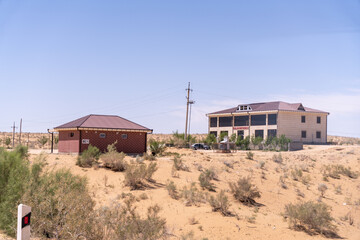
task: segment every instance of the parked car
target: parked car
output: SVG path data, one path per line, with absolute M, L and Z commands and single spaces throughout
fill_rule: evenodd
M 202 143 L 198 143 L 194 144 L 190 147 L 195 150 L 200 149 L 208 150 L 211 148 L 207 145 Z

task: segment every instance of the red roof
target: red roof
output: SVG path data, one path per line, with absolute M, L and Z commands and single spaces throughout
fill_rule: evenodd
M 92 114 L 75 120 L 64 124 L 54 128 L 56 129 L 69 128 L 100 128 L 105 129 L 134 130 L 138 130 L 151 131 L 150 129 L 118 116 L 110 115 L 96 115 Z
M 319 110 L 306 107 L 305 107 L 300 103 L 289 103 L 280 101 L 276 101 L 277 102 L 252 103 L 250 104 L 240 104 L 243 105 L 250 106 L 252 110 L 248 110 L 249 112 L 264 111 L 272 111 L 276 110 L 281 111 L 291 111 L 306 112 L 325 113 L 329 114 L 326 112 Z M 238 107 L 239 106 L 219 111 L 211 113 L 209 114 L 222 114 L 240 112 L 242 111 L 237 111 Z

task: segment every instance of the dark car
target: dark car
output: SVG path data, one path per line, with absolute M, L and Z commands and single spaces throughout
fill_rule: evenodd
M 198 143 L 194 144 L 190 147 L 195 150 L 200 149 L 208 150 L 211 148 L 207 145 L 202 143 Z

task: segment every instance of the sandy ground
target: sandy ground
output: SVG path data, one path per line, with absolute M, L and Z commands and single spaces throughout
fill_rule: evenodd
M 173 156 L 157 157 L 159 169 L 153 174 L 157 184 L 156 188 L 132 191 L 124 185 L 124 173 L 111 171 L 103 168 L 81 168 L 75 165 L 76 156 L 57 154 L 46 154 L 47 170 L 63 168 L 68 168 L 75 174 L 87 177 L 91 194 L 98 207 L 122 201 L 121 193 L 131 193 L 136 196 L 146 193 L 149 199 L 138 201 L 138 209 L 141 211 L 154 204 L 159 204 L 162 209 L 161 214 L 166 220 L 169 231 L 178 239 L 183 235 L 192 231 L 196 239 L 206 238 L 213 239 L 326 239 L 319 235 L 311 236 L 303 232 L 291 230 L 281 214 L 286 204 L 310 200 L 317 201 L 320 195 L 318 188 L 319 183 L 325 183 L 328 188 L 322 201 L 331 206 L 335 224 L 338 228 L 338 234 L 345 239 L 360 240 L 360 178 L 354 179 L 343 176 L 339 179 L 329 178 L 329 182 L 324 182 L 321 171 L 322 165 L 339 164 L 349 167 L 354 171 L 360 171 L 360 146 L 356 145 L 348 146 L 320 145 L 322 146 L 305 146 L 304 150 L 293 152 L 282 152 L 283 164 L 275 163 L 272 159 L 274 152 L 254 151 L 254 160 L 246 159 L 246 151 L 226 154 L 209 151 L 198 151 L 187 149 L 168 148 L 167 152 L 179 153 L 185 164 L 190 167 L 190 172 L 179 171 L 179 178 L 174 178 L 171 174 Z M 199 207 L 193 206 L 187 207 L 182 200 L 175 200 L 170 197 L 165 187 L 167 180 L 173 180 L 179 189 L 198 181 L 200 164 L 203 168 L 214 168 L 220 181 L 214 181 L 216 188 L 216 193 L 206 191 L 209 195 L 216 194 L 224 189 L 231 203 L 230 211 L 237 216 L 225 217 L 217 212 L 213 212 L 208 203 L 203 203 Z M 261 197 L 256 201 L 264 206 L 258 208 L 245 206 L 235 200 L 229 191 L 229 182 L 235 181 L 241 176 L 250 176 L 253 182 L 261 190 Z M 300 182 L 292 180 L 290 173 L 294 167 L 303 169 L 304 175 L 311 177 L 307 186 Z M 288 189 L 283 189 L 279 183 L 279 177 L 286 174 L 290 177 L 284 179 Z M 350 214 L 354 221 L 352 225 L 344 218 Z M 39 151 L 31 151 L 31 160 L 38 156 Z M 225 167 L 224 161 L 234 163 L 234 168 Z M 337 186 L 341 186 L 341 193 L 334 191 Z M 259 167 L 261 160 L 265 163 L 263 170 Z M 298 195 L 297 191 L 304 193 L 304 198 Z M 193 218 L 197 221 L 194 225 L 189 220 Z M 135 158 L 126 157 L 128 161 Z

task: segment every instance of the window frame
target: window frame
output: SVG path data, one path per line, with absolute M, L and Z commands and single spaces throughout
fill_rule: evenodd
M 234 126 L 249 126 L 249 115 L 241 115 L 239 116 L 234 116 Z
M 233 123 L 233 117 L 231 116 L 225 116 L 223 117 L 219 117 L 219 121 L 218 126 L 221 127 L 232 127 Z M 222 119 L 224 120 L 225 118 L 230 119 L 230 123 L 229 124 L 231 125 L 225 124 L 224 126 L 224 122 L 222 124 L 221 119 Z M 228 123 L 227 121 L 226 123 Z
M 210 117 L 210 121 L 209 119 L 210 123 L 209 121 L 210 127 L 218 127 L 218 117 Z M 212 121 L 213 119 L 217 120 L 215 122 L 215 126 L 214 126 Z
M 321 124 L 321 116 L 317 116 L 317 124 Z
M 301 123 L 306 123 L 306 117 L 307 116 L 303 115 L 301 117 Z
M 277 125 L 277 114 L 276 113 L 274 114 L 269 114 L 267 115 L 268 119 L 268 125 Z M 268 117 L 273 116 L 275 115 L 275 117 L 274 122 L 270 123 L 270 118 Z
M 316 131 L 316 137 L 317 139 L 321 139 L 321 131 Z
M 251 115 L 251 126 L 265 126 L 266 124 L 266 116 L 267 118 L 266 114 L 261 114 L 257 115 Z M 257 117 L 261 117 L 260 116 L 265 118 L 260 120 L 264 121 L 264 124 L 260 123 L 262 124 L 257 123 L 255 125 L 254 122 L 256 122 L 255 118 Z M 258 119 L 257 121 L 259 121 Z
M 262 129 L 259 129 L 255 130 L 254 134 L 255 138 L 260 136 L 258 135 L 257 137 L 257 132 L 260 133 L 258 132 L 262 132 L 261 136 L 263 140 L 264 138 L 264 130 Z
M 305 130 L 301 130 L 301 138 L 308 138 L 307 137 L 307 131 Z M 306 136 L 304 137 L 303 135 L 304 135 Z M 302 133 L 306 133 L 304 134 Z

